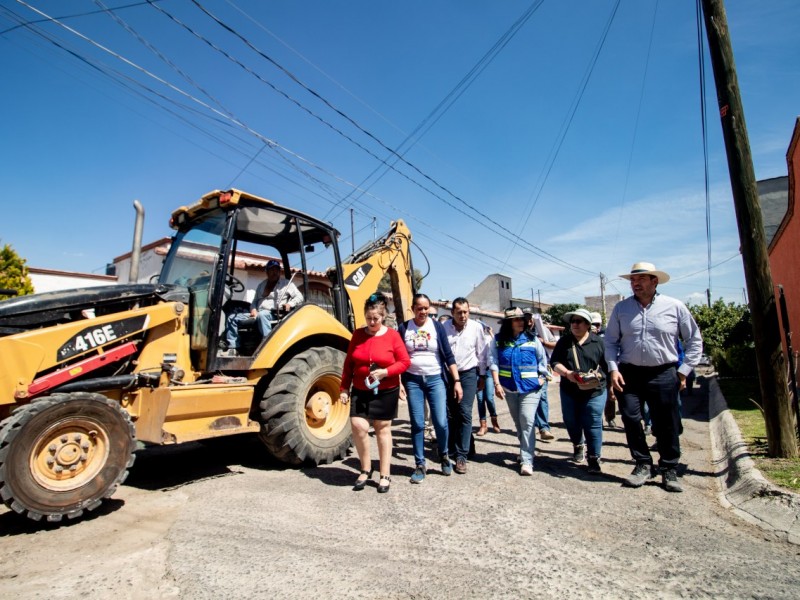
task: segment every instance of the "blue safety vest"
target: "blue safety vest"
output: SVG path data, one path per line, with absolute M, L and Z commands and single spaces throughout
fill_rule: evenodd
M 544 348 L 536 337 L 531 337 L 523 332 L 515 341 L 501 343 L 497 342 L 498 366 L 498 375 L 502 386 L 510 390 L 525 393 L 538 390 L 542 387 L 539 378 L 544 375 L 540 372 L 539 364 L 546 365 Z

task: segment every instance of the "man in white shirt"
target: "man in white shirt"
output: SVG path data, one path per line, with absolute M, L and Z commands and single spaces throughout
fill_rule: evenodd
M 228 346 L 228 354 L 234 356 L 238 355 L 239 337 L 238 327 L 240 322 L 255 317 L 260 332 L 265 338 L 272 329 L 272 321 L 276 319 L 281 312 L 287 312 L 303 302 L 303 295 L 294 284 L 281 276 L 281 264 L 276 260 L 269 260 L 265 267 L 267 278 L 258 285 L 248 313 L 235 313 L 229 316 L 226 323 L 226 339 Z
M 481 326 L 477 321 L 469 319 L 469 303 L 466 298 L 460 297 L 453 300 L 451 308 L 452 318 L 446 321 L 443 326 L 455 358 L 463 393 L 460 401 L 453 399 L 451 393 L 448 403 L 453 421 L 451 435 L 455 442 L 455 451 L 456 463 L 454 469 L 456 473 L 465 474 L 467 470 L 467 459 L 471 445 L 473 403 L 478 390 L 483 388 L 485 375 L 490 359 L 490 348 Z

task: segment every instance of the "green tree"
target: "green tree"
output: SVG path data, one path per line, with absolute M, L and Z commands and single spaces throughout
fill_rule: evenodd
M 577 303 L 563 303 L 559 304 L 553 304 L 544 314 L 545 320 L 552 325 L 564 325 L 563 316 L 567 313 L 580 308 L 587 308 L 582 305 Z
M 732 302 L 726 303 L 720 298 L 709 307 L 705 305 L 688 305 L 690 310 L 701 331 L 705 351 L 712 359 L 719 372 L 725 375 L 741 375 L 751 370 L 755 363 L 754 344 L 749 307 Z
M 19 256 L 8 243 L 0 251 L 0 290 L 16 290 L 17 295 L 26 295 L 34 293 L 33 286 L 30 279 L 26 261 Z M 0 293 L 0 301 L 12 297 L 12 295 L 4 294 Z

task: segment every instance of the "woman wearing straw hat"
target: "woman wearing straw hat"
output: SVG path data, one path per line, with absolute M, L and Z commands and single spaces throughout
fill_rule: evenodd
M 500 330 L 496 337 L 494 350 L 498 367 L 495 391 L 496 395 L 507 402 L 510 414 L 514 422 L 520 446 L 520 474 L 524 476 L 533 475 L 533 460 L 536 439 L 534 423 L 543 388 L 547 383 L 547 362 L 543 346 L 536 336 L 525 330 L 524 317 L 520 307 L 505 309 Z
M 591 331 L 591 314 L 584 308 L 564 314 L 564 319 L 569 325 L 569 333 L 562 336 L 556 344 L 551 359 L 552 369 L 561 376 L 560 391 L 563 419 L 569 436 L 574 446 L 573 462 L 580 463 L 587 458 L 589 472 L 601 473 L 600 461 L 602 444 L 602 419 L 606 401 L 606 387 L 604 378 L 594 389 L 583 389 L 579 388 L 580 374 L 599 368 L 606 374 L 607 368 L 604 356 L 603 339 Z M 588 457 L 586 451 L 588 445 Z

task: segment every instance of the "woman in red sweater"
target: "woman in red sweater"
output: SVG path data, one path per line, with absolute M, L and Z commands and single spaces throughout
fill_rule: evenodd
M 380 480 L 377 492 L 388 493 L 390 486 L 390 470 L 392 446 L 391 424 L 396 415 L 401 390 L 400 375 L 410 366 L 410 360 L 404 343 L 397 332 L 384 325 L 387 303 L 384 295 L 378 291 L 366 300 L 364 310 L 366 326 L 358 329 L 353 333 L 343 367 L 340 400 L 344 405 L 352 400 L 350 411 L 352 435 L 362 468 L 352 490 L 358 491 L 363 489 L 372 476 L 372 467 L 368 432 L 371 420 L 375 433 L 378 447 Z

